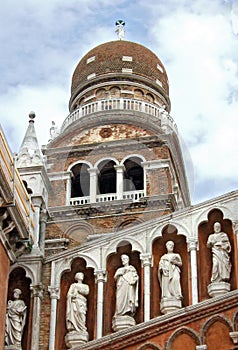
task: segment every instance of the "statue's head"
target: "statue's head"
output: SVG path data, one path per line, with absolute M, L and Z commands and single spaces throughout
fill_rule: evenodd
M 170 240 L 171 241 L 167 241 L 166 243 L 166 247 L 168 251 L 173 251 L 174 246 L 174 242 Z
M 128 255 L 124 254 L 121 255 L 121 260 L 123 264 L 123 265 L 129 262 L 129 258 Z
M 84 274 L 81 272 L 79 272 L 75 274 L 75 280 L 78 281 L 83 281 L 84 277 Z
M 15 290 L 14 288 L 13 294 L 15 298 L 19 298 L 22 293 L 22 291 L 20 289 L 16 288 Z
M 221 230 L 221 224 L 219 222 L 215 222 L 214 225 L 214 231 L 215 233 L 219 233 Z

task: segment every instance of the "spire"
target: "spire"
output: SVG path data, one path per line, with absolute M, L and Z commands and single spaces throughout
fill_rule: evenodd
M 115 31 L 117 33 L 118 37 L 119 40 L 123 40 L 125 35 L 125 31 L 124 27 L 125 25 L 125 21 L 121 20 L 117 20 L 115 23 L 116 27 L 117 27 Z
M 21 145 L 19 153 L 17 157 L 17 167 L 25 167 L 32 166 L 41 165 L 44 163 L 42 154 L 39 147 L 37 138 L 36 136 L 34 124 L 35 114 L 34 112 L 30 112 L 29 117 L 29 124 L 25 135 Z

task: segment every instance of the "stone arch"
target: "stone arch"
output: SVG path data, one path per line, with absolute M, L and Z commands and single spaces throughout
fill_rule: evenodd
M 147 161 L 146 160 L 144 156 L 140 154 L 135 153 L 135 154 L 126 155 L 121 161 L 120 164 L 123 165 L 126 160 L 130 158 L 138 158 L 143 162 Z
M 17 262 L 17 263 L 11 266 L 10 269 L 10 273 L 16 269 L 18 268 L 22 268 L 24 270 L 26 278 L 28 278 L 31 280 L 31 284 L 34 285 L 38 284 L 39 282 L 39 276 L 37 272 L 38 272 L 36 268 L 35 269 L 35 264 L 32 268 L 29 264 L 22 262 Z
M 200 343 L 199 335 L 193 330 L 189 328 L 185 327 L 180 327 L 182 328 L 177 329 L 169 338 L 166 344 L 165 350 L 182 350 L 180 349 L 187 350 L 195 350 L 197 345 L 201 344 Z
M 69 170 L 70 170 L 72 175 L 71 178 L 71 186 L 70 195 L 66 195 L 72 198 L 81 197 L 85 197 L 89 196 L 90 190 L 90 175 L 88 171 L 91 167 L 91 164 L 88 162 L 80 160 L 70 165 Z
M 75 259 L 84 259 L 86 268 L 91 268 L 95 270 L 99 269 L 99 263 L 94 259 L 86 254 L 78 252 L 73 252 L 75 253 L 69 252 L 70 256 L 68 256 L 64 258 L 52 263 L 51 282 L 52 286 L 56 286 L 56 287 L 60 286 L 60 284 L 61 278 L 63 274 L 72 270 L 72 264 Z
M 144 222 L 144 220 L 140 218 L 134 217 L 135 216 L 128 218 L 127 219 L 122 221 L 117 225 L 116 230 L 117 231 L 119 231 L 126 228 L 135 226 L 136 225 Z
M 99 168 L 97 167 L 101 164 L 100 163 L 107 161 L 111 161 L 115 162 L 116 165 L 119 165 L 119 163 L 117 159 L 113 157 L 102 157 L 104 158 L 100 158 L 95 164 L 94 167 L 97 168 Z
M 200 223 L 204 221 L 204 222 L 208 220 L 207 219 L 209 215 L 210 212 L 214 210 L 217 210 L 223 213 L 224 220 L 226 218 L 233 218 L 235 214 L 227 206 L 219 204 L 217 204 L 213 207 L 208 207 L 201 212 L 198 216 L 195 221 L 195 225 L 196 229 Z
M 186 226 L 186 225 L 174 220 L 170 220 L 169 223 L 165 224 L 166 223 L 162 223 L 151 230 L 150 235 L 151 241 L 152 241 L 160 236 L 162 236 L 162 233 L 166 226 L 172 225 L 170 226 L 175 227 L 176 227 L 178 236 L 179 235 L 182 235 L 186 237 L 186 241 L 188 241 L 188 238 L 192 238 L 190 228 Z
M 147 93 L 145 97 L 146 101 L 151 102 L 149 103 L 154 103 L 155 98 L 154 98 L 153 94 L 149 93 Z
M 144 97 L 144 92 L 140 89 L 134 89 L 134 98 L 136 99 L 140 99 L 141 101 Z
M 7 300 L 13 300 L 13 292 L 16 287 L 22 291 L 21 298 L 25 303 L 27 307 L 25 328 L 24 326 L 22 341 L 22 346 L 23 350 L 29 349 L 29 344 L 31 344 L 32 317 L 33 307 L 32 302 L 34 301 L 31 297 L 31 291 L 30 287 L 32 283 L 33 274 L 28 268 L 27 273 L 25 267 L 21 266 L 15 266 L 11 270 L 9 277 L 8 289 L 8 293 Z
M 106 96 L 106 89 L 104 88 L 101 88 L 97 89 L 95 94 L 97 99 L 104 99 Z
M 81 163 L 88 165 L 89 168 L 92 168 L 93 167 L 91 163 L 89 161 L 83 160 L 78 160 L 70 164 L 67 170 L 68 171 L 70 171 L 72 168 L 73 167 L 78 164 Z
M 125 238 L 120 238 L 114 241 L 109 245 L 105 251 L 105 256 L 107 257 L 111 254 L 115 254 L 118 248 L 119 247 L 125 245 L 124 243 L 131 245 L 131 249 L 134 251 L 139 251 L 137 252 L 143 253 L 145 252 L 145 248 L 143 247 L 143 243 L 131 237 L 123 237 Z
M 189 305 L 190 296 L 191 292 L 190 279 L 189 258 L 187 250 L 186 236 L 181 233 L 179 235 L 179 231 L 176 226 L 169 224 L 163 226 L 162 230 L 160 231 L 160 235 L 156 237 L 153 232 L 152 248 L 153 264 L 151 278 L 152 287 L 151 290 L 151 306 L 152 304 L 151 313 L 152 317 L 156 317 L 162 314 L 160 309 L 161 293 L 161 288 L 158 277 L 158 268 L 161 257 L 167 252 L 166 246 L 166 242 L 170 240 L 174 241 L 174 252 L 179 254 L 181 258 L 182 262 L 182 266 L 180 268 L 180 274 L 181 272 L 180 281 L 183 298 L 182 303 L 183 307 Z
M 144 344 L 138 348 L 136 349 L 139 350 L 160 350 L 161 348 L 152 343 L 148 343 Z
M 119 98 L 121 94 L 121 89 L 117 86 L 112 86 L 109 90 L 110 94 L 110 98 Z
M 214 223 L 218 221 L 221 225 L 221 230 L 226 233 L 229 239 L 231 246 L 231 251 L 230 255 L 232 267 L 230 281 L 231 285 L 231 289 L 236 289 L 236 256 L 235 241 L 234 243 L 235 238 L 233 232 L 233 228 L 231 220 L 227 218 L 224 218 L 224 213 L 219 209 L 215 208 L 210 210 L 207 214 L 206 220 L 199 223 L 198 228 L 198 240 L 199 244 L 198 261 L 198 289 L 199 301 L 205 300 L 209 298 L 207 287 L 211 283 L 212 261 L 212 253 L 211 249 L 207 247 L 208 238 L 214 231 Z
M 65 342 L 65 335 L 67 332 L 65 320 L 66 319 L 67 303 L 67 295 L 70 285 L 75 282 L 75 275 L 77 272 L 81 272 L 84 274 L 84 278 L 83 282 L 89 286 L 90 291 L 87 297 L 87 320 L 86 324 L 89 335 L 89 340 L 92 340 L 93 338 L 95 327 L 95 321 L 96 299 L 95 295 L 96 291 L 94 277 L 94 270 L 92 267 L 88 267 L 86 262 L 85 257 L 73 256 L 70 262 L 70 267 L 62 272 L 60 280 L 60 298 L 58 302 L 57 309 L 57 318 L 55 342 L 55 348 L 58 349 L 67 350 Z
M 94 234 L 94 230 L 92 225 L 86 222 L 79 222 L 81 223 L 74 224 L 67 228 L 67 229 L 65 232 L 65 234 L 70 238 L 68 239 L 72 239 L 75 241 L 82 243 L 86 242 L 88 236 Z
M 226 317 L 219 315 L 215 315 L 208 319 L 204 324 L 202 328 L 201 334 L 202 342 L 203 344 L 207 344 L 209 350 L 218 350 L 229 349 L 233 347 L 233 343 L 231 339 L 229 334 L 232 330 L 232 323 Z M 218 338 L 223 340 L 219 342 L 217 340 Z
M 238 311 L 236 311 L 233 317 L 233 329 L 236 333 L 238 330 Z
M 143 322 L 143 308 L 142 285 L 141 281 L 142 271 L 140 257 L 140 252 L 134 248 L 127 238 L 123 240 L 117 241 L 116 249 L 110 255 L 106 255 L 107 257 L 107 265 L 106 269 L 108 274 L 107 275 L 107 282 L 105 285 L 104 296 L 104 300 L 107 300 L 107 302 L 104 306 L 104 313 L 105 317 L 104 328 L 104 335 L 112 333 L 112 319 L 115 311 L 116 299 L 116 285 L 114 277 L 115 273 L 118 268 L 122 266 L 121 257 L 122 253 L 128 255 L 130 265 L 135 267 L 139 276 L 139 295 L 138 299 L 139 303 L 139 307 L 137 309 L 134 317 L 137 323 Z M 110 305 L 110 308 L 107 306 Z
M 140 156 L 127 156 L 123 161 L 124 169 L 123 182 L 124 191 L 134 191 L 143 190 L 145 186 L 144 181 L 145 176 L 144 171 L 144 169 L 141 163 L 145 160 Z

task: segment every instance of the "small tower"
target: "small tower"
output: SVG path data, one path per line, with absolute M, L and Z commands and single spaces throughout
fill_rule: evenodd
M 25 185 L 26 189 L 31 196 L 31 200 L 35 210 L 34 215 L 34 237 L 33 252 L 42 255 L 44 251 L 44 224 L 47 208 L 48 196 L 50 185 L 46 171 L 45 160 L 39 147 L 34 125 L 35 113 L 30 111 L 29 118 L 29 124 L 20 148 L 16 161 L 16 165 Z

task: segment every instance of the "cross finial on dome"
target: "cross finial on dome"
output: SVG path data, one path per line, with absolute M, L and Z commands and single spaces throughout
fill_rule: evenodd
M 116 27 L 117 27 L 115 31 L 117 33 L 118 37 L 119 40 L 123 40 L 125 35 L 125 31 L 124 27 L 125 25 L 125 21 L 121 20 L 117 20 L 115 23 Z

